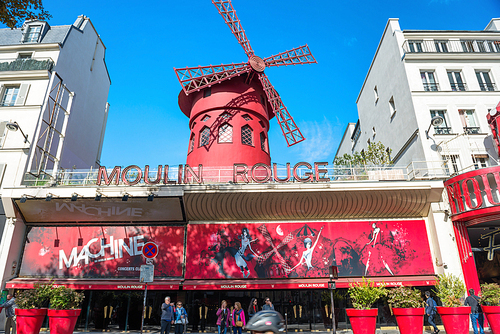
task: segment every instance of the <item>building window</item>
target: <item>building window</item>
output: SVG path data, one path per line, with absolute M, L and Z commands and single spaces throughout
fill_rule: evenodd
M 32 53 L 19 53 L 18 55 L 18 59 L 31 59 L 32 57 Z
M 448 41 L 446 40 L 436 40 L 435 43 L 436 51 L 439 52 L 448 52 Z
M 473 155 L 472 157 L 475 169 L 485 168 L 488 167 L 488 156 L 486 155 Z
M 38 42 L 41 30 L 41 25 L 32 25 L 28 27 L 28 30 L 26 34 L 25 41 L 25 42 L 32 43 Z
M 421 71 L 420 73 L 423 84 L 424 90 L 427 91 L 438 91 L 438 84 L 436 83 L 435 76 L 433 71 Z
M 253 119 L 247 114 L 243 115 L 242 117 L 245 121 L 249 121 Z
M 481 91 L 495 91 L 495 84 L 492 82 L 488 71 L 476 71 L 476 75 Z
M 360 136 L 361 132 L 360 128 L 359 119 L 355 127 L 353 135 L 352 135 L 351 139 L 353 142 L 353 146 L 355 145 Z
M 374 139 L 376 135 L 376 131 L 375 127 L 372 127 L 372 135 Z
M 241 138 L 242 144 L 252 146 L 253 144 L 253 130 L 247 125 L 246 125 L 241 128 Z
M 191 153 L 192 152 L 194 148 L 195 139 L 195 135 L 196 134 L 192 133 L 190 139 L 188 153 Z
M 434 126 L 434 133 L 437 134 L 451 134 L 451 127 L 449 127 L 447 123 L 446 110 L 430 110 L 431 118 L 437 116 L 438 116 L 442 117 L 444 121 L 443 122 L 442 124 L 438 126 Z
M 459 110 L 459 112 L 464 131 L 464 133 L 469 134 L 477 134 L 480 132 L 480 128 L 478 124 L 476 119 L 474 110 Z
M 200 141 L 199 145 L 200 147 L 205 146 L 209 144 L 210 134 L 210 130 L 208 127 L 204 127 L 201 132 L 200 135 Z
M 489 49 L 490 52 L 500 52 L 500 41 L 487 41 L 487 42 Z
M 408 43 L 409 48 L 411 53 L 418 52 L 423 52 L 422 45 L 422 41 L 409 40 Z
M 444 162 L 444 166 L 447 174 L 451 174 L 450 175 L 458 173 L 461 168 L 460 166 L 460 162 L 459 155 L 452 155 L 446 156 L 448 155 L 443 155 L 442 157 Z
M 233 130 L 232 126 L 227 123 L 224 124 L 219 127 L 218 143 L 232 143 L 233 131 Z
M 229 113 L 225 112 L 219 116 L 222 117 L 220 118 L 226 119 L 226 120 L 230 118 L 230 117 Z
M 375 100 L 375 104 L 378 102 L 379 98 L 379 96 L 377 86 L 375 86 L 374 89 Z
M 466 91 L 466 86 L 462 79 L 460 71 L 449 71 L 447 72 L 451 87 L 452 91 Z
M 203 97 L 205 98 L 211 96 L 211 87 L 207 87 L 209 88 L 205 88 L 203 91 Z
M 209 115 L 205 115 L 201 120 L 203 122 L 205 122 L 209 120 L 210 118 L 210 116 Z
M 473 52 L 477 51 L 477 47 L 474 42 L 474 40 L 462 40 L 461 43 L 463 52 Z
M 485 41 L 483 40 L 478 40 L 476 41 L 477 47 L 479 52 L 487 52 L 486 47 Z
M 16 102 L 19 92 L 19 86 L 5 86 L 0 106 L 14 106 Z
M 267 143 L 267 139 L 264 132 L 261 132 L 260 135 L 261 147 L 262 151 L 266 152 L 267 154 L 268 150 L 267 147 L 268 147 Z
M 391 118 L 396 112 L 396 108 L 395 104 L 394 99 L 392 96 L 389 101 L 390 110 L 391 114 Z

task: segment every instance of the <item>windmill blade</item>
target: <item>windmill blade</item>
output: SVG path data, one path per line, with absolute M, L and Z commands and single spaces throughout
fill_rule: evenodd
M 264 90 L 276 116 L 278 122 L 285 137 L 288 146 L 291 146 L 305 140 L 305 139 L 300 130 L 297 126 L 288 112 L 281 99 L 278 93 L 270 83 L 268 77 L 263 73 L 258 73 L 259 80 L 260 80 L 263 86 Z
M 174 70 L 185 94 L 187 95 L 195 91 L 198 91 L 202 89 L 231 78 L 249 72 L 251 69 L 248 63 L 239 63 L 237 64 L 227 64 L 192 67 L 178 69 L 174 68 Z
M 307 44 L 306 45 L 295 48 L 264 59 L 266 67 L 277 66 L 283 66 L 303 64 L 317 63 L 309 48 Z
M 216 7 L 218 11 L 237 39 L 243 48 L 247 56 L 250 57 L 254 55 L 254 53 L 246 36 L 245 32 L 241 26 L 241 23 L 236 14 L 236 12 L 233 7 L 230 0 L 212 0 L 212 2 Z

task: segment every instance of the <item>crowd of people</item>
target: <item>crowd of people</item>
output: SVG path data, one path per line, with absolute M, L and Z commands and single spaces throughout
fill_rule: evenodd
M 242 334 L 242 330 L 245 328 L 249 330 L 246 318 L 240 302 L 236 301 L 233 308 L 229 309 L 227 301 L 223 300 L 216 313 L 217 319 L 218 334 L 227 334 L 227 330 L 232 328 L 233 334 Z M 173 324 L 175 327 L 174 334 L 183 334 L 189 321 L 187 312 L 182 306 L 182 302 L 172 303 L 171 299 L 168 295 L 161 307 L 162 314 L 161 317 L 161 330 L 160 334 L 169 334 Z M 247 311 L 249 318 L 249 322 L 260 311 L 274 311 L 274 307 L 269 298 L 265 298 L 265 305 L 260 309 L 256 298 L 253 297 Z

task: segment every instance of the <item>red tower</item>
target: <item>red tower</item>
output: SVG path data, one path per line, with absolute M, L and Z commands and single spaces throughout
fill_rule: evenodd
M 316 63 L 307 45 L 303 46 L 263 59 L 255 55 L 237 17 L 230 0 L 211 0 L 243 48 L 249 60 L 243 63 L 214 66 L 202 66 L 179 69 L 174 69 L 183 89 L 179 95 L 179 107 L 190 119 L 191 134 L 188 146 L 187 164 L 194 166 L 201 164 L 205 167 L 232 167 L 234 163 L 243 163 L 250 166 L 259 163 L 270 164 L 268 137 L 269 121 L 275 114 L 289 147 L 305 139 L 264 72 L 266 67 Z

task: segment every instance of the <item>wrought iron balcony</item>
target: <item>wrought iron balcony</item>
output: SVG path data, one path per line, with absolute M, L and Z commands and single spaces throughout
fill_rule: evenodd
M 425 92 L 426 91 L 439 91 L 439 84 L 437 83 L 423 83 Z
M 467 91 L 467 84 L 465 83 L 450 83 L 452 91 Z
M 50 58 L 37 58 L 39 59 L 31 58 L 17 58 L 19 59 L 0 60 L 0 71 L 23 71 L 42 70 L 46 70 L 51 71 L 54 64 L 53 60 Z
M 452 131 L 451 127 L 434 127 L 435 134 L 440 135 L 448 135 L 452 133 Z
M 497 90 L 496 85 L 495 83 L 479 83 L 481 91 L 495 91 Z
M 464 133 L 469 134 L 479 134 L 480 132 L 480 127 L 464 127 L 463 130 L 464 128 Z
M 405 53 L 500 53 L 500 40 L 477 40 L 470 39 L 466 40 L 406 40 L 403 44 L 403 49 Z

